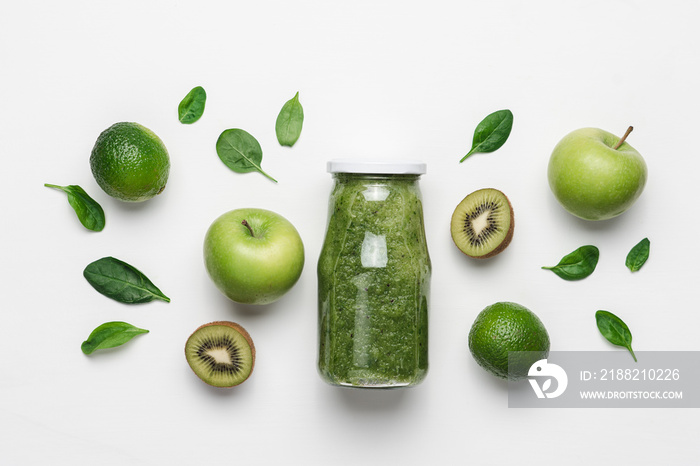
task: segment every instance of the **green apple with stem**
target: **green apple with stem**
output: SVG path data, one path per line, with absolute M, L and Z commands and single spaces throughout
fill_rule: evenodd
M 604 220 L 620 215 L 632 206 L 643 191 L 647 178 L 647 166 L 641 154 L 625 141 L 632 130 L 631 125 L 624 136 L 620 138 L 604 130 L 593 128 L 582 128 L 567 134 L 554 148 L 548 166 L 548 178 L 550 187 L 556 198 L 565 209 L 574 215 L 587 220 Z
M 250 304 L 267 304 L 277 300 L 290 290 L 300 277 L 304 263 L 304 248 L 299 233 L 289 221 L 277 213 L 268 210 L 253 208 L 231 210 L 216 219 L 209 228 L 205 236 L 204 245 L 204 259 L 207 272 L 218 289 L 229 298 L 236 302 Z

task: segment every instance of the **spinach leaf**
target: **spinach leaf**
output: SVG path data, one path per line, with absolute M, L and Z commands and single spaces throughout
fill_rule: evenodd
M 503 109 L 490 114 L 481 121 L 477 126 L 474 133 L 472 147 L 470 151 L 460 160 L 461 164 L 466 158 L 475 153 L 487 153 L 495 151 L 505 143 L 511 133 L 513 122 L 513 114 L 509 109 Z
M 84 270 L 83 274 L 87 281 L 100 293 L 110 298 L 123 303 L 132 304 L 148 302 L 157 299 L 170 303 L 170 299 L 161 292 L 145 275 L 134 267 L 113 257 L 104 257 L 88 265 Z
M 98 349 L 113 348 L 121 345 L 127 342 L 137 335 L 150 332 L 147 330 L 138 328 L 128 323 L 115 321 L 102 324 L 93 330 L 86 341 L 81 344 L 81 349 L 84 354 L 89 354 Z
M 190 91 L 180 103 L 178 107 L 178 117 L 180 122 L 184 124 L 191 124 L 200 119 L 204 111 L 206 100 L 206 92 L 201 86 L 197 86 Z
M 615 345 L 627 348 L 636 362 L 638 361 L 631 347 L 632 339 L 631 333 L 627 325 L 617 316 L 607 311 L 598 310 L 595 315 L 597 326 L 601 334 L 611 343 Z
M 61 186 L 50 184 L 44 184 L 45 187 L 61 190 L 67 194 L 69 204 L 75 211 L 82 225 L 89 230 L 100 232 L 105 227 L 105 215 L 101 206 L 93 199 L 79 186 L 75 185 Z
M 633 272 L 638 271 L 644 264 L 649 257 L 650 247 L 650 242 L 648 238 L 645 238 L 636 245 L 631 249 L 626 258 L 626 266 Z
M 597 247 L 591 245 L 587 245 L 579 248 L 563 257 L 557 265 L 551 267 L 543 266 L 541 269 L 550 270 L 562 278 L 570 281 L 583 279 L 593 273 L 597 264 L 599 257 L 599 251 Z
M 247 173 L 253 171 L 257 171 L 276 183 L 277 181 L 262 170 L 261 166 L 262 156 L 262 150 L 258 142 L 252 135 L 241 129 L 228 129 L 221 133 L 216 145 L 217 153 L 222 162 L 233 171 L 239 173 Z
M 300 136 L 304 118 L 303 108 L 299 101 L 299 91 L 295 96 L 284 104 L 277 118 L 275 128 L 278 141 L 282 146 L 292 147 Z

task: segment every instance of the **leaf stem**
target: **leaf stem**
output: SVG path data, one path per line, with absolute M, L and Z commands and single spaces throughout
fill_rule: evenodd
M 627 348 L 633 357 L 634 361 L 637 362 L 637 360 L 636 356 L 633 351 L 631 345 L 629 346 L 627 346 Z
M 47 187 L 57 189 L 63 191 L 65 191 L 64 187 L 62 186 L 57 185 L 53 184 L 45 183 L 44 186 Z
M 248 229 L 252 237 L 254 238 L 256 237 L 254 232 L 252 228 L 245 218 L 241 223 Z
M 276 183 L 278 183 L 278 181 L 272 177 L 260 168 L 259 171 L 262 174 L 269 179 Z
M 627 130 L 623 136 L 613 148 L 615 150 L 616 150 L 624 143 L 626 139 L 632 131 L 633 130 L 633 126 L 629 126 Z
M 461 159 L 459 163 L 461 163 L 465 160 L 471 155 L 473 154 L 474 150 L 475 149 L 472 149 Z

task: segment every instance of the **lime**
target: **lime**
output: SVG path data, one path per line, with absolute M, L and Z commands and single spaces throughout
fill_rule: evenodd
M 91 170 L 98 184 L 108 195 L 124 201 L 137 202 L 148 200 L 164 190 L 169 174 L 170 162 L 166 147 L 158 136 L 149 129 L 137 123 L 129 122 L 121 122 L 113 125 L 100 134 L 93 148 L 90 159 Z
M 488 306 L 482 310 L 475 320 L 469 333 L 468 341 L 470 350 L 477 363 L 489 372 L 500 378 L 515 380 L 525 378 L 531 365 L 538 360 L 546 358 L 549 352 L 550 344 L 548 333 L 539 318 L 531 311 L 522 305 L 510 302 L 499 302 Z M 511 354 L 511 365 L 509 369 L 509 352 L 529 352 Z

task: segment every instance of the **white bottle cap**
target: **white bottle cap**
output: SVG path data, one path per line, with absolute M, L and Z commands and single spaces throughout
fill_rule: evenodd
M 327 171 L 330 173 L 349 173 L 372 174 L 412 174 L 421 175 L 426 173 L 426 164 L 421 162 L 398 160 L 375 160 L 361 159 L 357 160 L 353 159 L 336 159 L 327 162 Z

